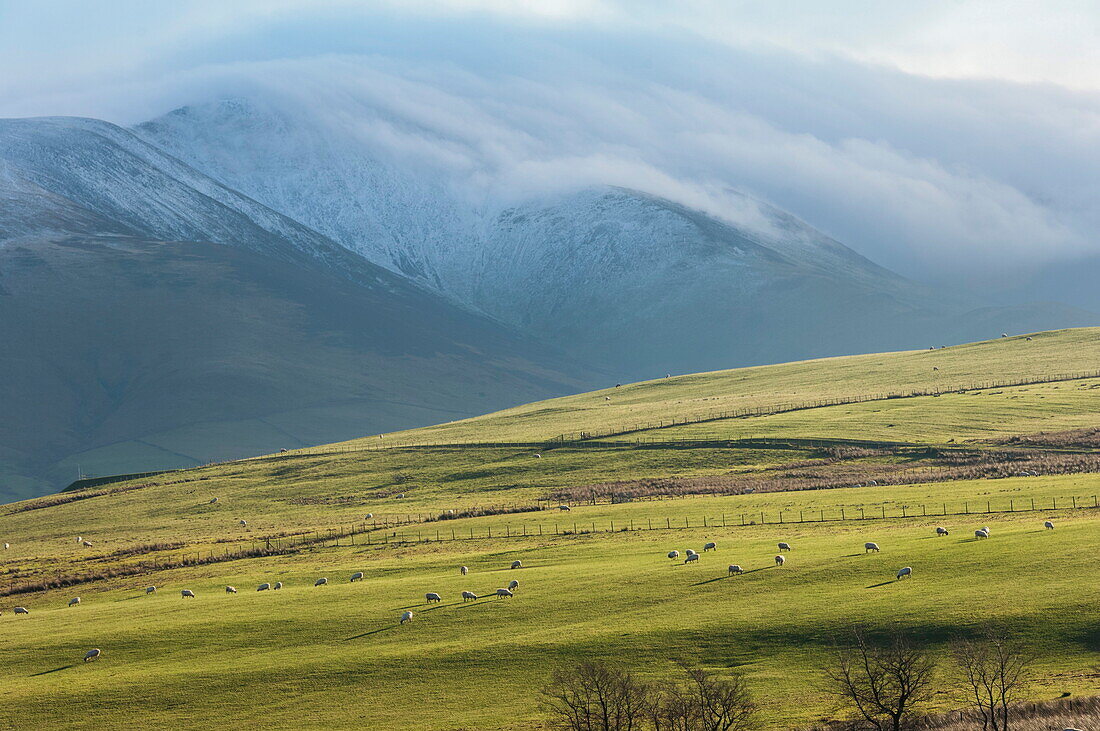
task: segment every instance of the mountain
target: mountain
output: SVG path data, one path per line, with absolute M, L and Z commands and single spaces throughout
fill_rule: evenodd
M 505 325 L 460 307 L 402 277 L 368 262 L 324 236 L 220 184 L 117 127 L 93 119 L 0 120 L 0 380 L 0 499 L 23 497 L 71 480 L 78 470 L 99 474 L 189 465 L 464 417 L 538 397 L 575 391 L 594 381 L 591 372 Z
M 514 201 L 470 200 L 457 180 L 414 164 L 400 165 L 376 139 L 325 115 L 259 98 L 237 99 L 182 108 L 134 128 L 137 134 L 222 182 L 319 231 L 376 264 L 409 277 L 466 308 L 481 311 L 618 374 L 623 379 L 840 354 L 964 342 L 996 334 L 1099 323 L 1099 316 L 1054 304 L 992 309 L 977 298 L 921 287 L 877 265 L 783 211 L 734 193 L 729 196 L 752 213 L 753 225 L 735 224 L 643 191 L 601 186 Z

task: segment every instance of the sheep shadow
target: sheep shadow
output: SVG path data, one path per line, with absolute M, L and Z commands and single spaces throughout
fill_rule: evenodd
M 731 574 L 726 576 L 719 576 L 709 579 L 697 582 L 690 586 L 699 586 L 711 583 L 718 581 L 729 579 L 734 577 Z
M 890 580 L 882 582 L 878 584 L 872 585 L 864 588 L 868 589 L 872 589 L 890 585 L 899 581 L 898 578 L 894 580 Z
M 350 641 L 363 638 L 383 632 L 395 629 L 395 626 L 388 626 L 362 633 L 361 634 L 346 638 L 344 641 Z
M 36 677 L 45 675 L 68 669 L 75 667 L 75 663 L 67 665 L 48 670 L 47 670 L 32 674 L 28 677 Z

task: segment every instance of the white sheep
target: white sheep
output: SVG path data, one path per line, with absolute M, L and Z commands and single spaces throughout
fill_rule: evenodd
M 442 600 L 441 596 L 438 593 L 430 592 L 425 594 L 426 602 L 428 603 L 437 602 L 441 602 Z
M 314 587 L 318 586 L 325 585 L 329 582 L 327 578 L 320 578 L 315 581 Z
M 684 564 L 691 562 L 695 562 L 699 560 L 699 554 L 695 553 L 688 553 L 685 558 Z
M 86 540 L 82 542 L 82 545 L 87 548 L 89 548 L 93 546 L 94 545 L 90 542 Z
M 68 602 L 68 606 L 73 606 L 81 603 L 81 598 L 79 597 L 74 597 Z
M 945 536 L 949 535 L 949 531 L 945 528 L 941 526 L 935 529 L 937 536 Z
M 461 565 L 460 570 L 461 575 L 465 576 L 468 574 L 469 570 L 467 566 L 462 566 Z
M 370 520 L 374 518 L 373 513 L 367 513 L 365 517 L 366 520 Z
M 100 657 L 102 653 L 100 649 L 96 648 L 96 649 L 89 650 L 83 658 L 84 662 L 94 661 Z
M 674 559 L 678 558 L 680 554 L 678 550 L 673 550 L 669 552 L 668 551 L 667 557 L 670 559 Z
M 983 528 L 984 529 L 979 529 L 974 532 L 975 539 L 981 539 L 988 538 L 989 534 L 987 530 Z
M 716 550 L 716 546 L 717 547 L 715 542 L 709 542 L 704 545 L 704 552 L 712 550 Z
M 905 577 L 911 577 L 912 573 L 912 567 L 903 567 L 897 572 L 896 579 L 899 580 Z
M 519 560 L 514 560 L 511 565 L 511 569 L 517 569 L 522 567 L 522 562 Z
M 1048 520 L 1044 522 L 1044 527 L 1047 529 L 1054 529 L 1055 526 L 1054 526 L 1053 522 Z
M 518 589 L 519 584 L 518 580 L 514 580 L 510 581 L 507 588 L 510 590 L 514 591 Z
M 228 594 L 237 594 L 238 592 L 236 588 L 232 586 L 227 585 L 225 588 L 225 592 Z
M 247 521 L 243 519 L 239 520 L 239 526 L 246 527 L 247 525 Z
M 562 504 L 564 505 L 559 505 L 558 508 L 561 511 L 570 511 L 571 509 L 569 505 L 568 505 Z
M 181 598 L 197 598 L 193 591 L 188 589 L 183 589 L 185 590 L 181 590 Z
M 218 502 L 219 500 L 219 498 L 218 497 L 214 497 L 210 499 L 209 504 L 214 504 Z
M 262 591 L 266 591 L 271 589 L 271 584 L 267 582 L 259 584 L 256 590 L 257 592 Z
M 781 555 L 776 555 L 774 559 L 776 566 L 782 567 L 785 562 L 785 557 Z
M 505 588 L 500 588 L 496 590 L 496 598 L 509 598 L 513 597 L 513 592 Z
M 778 551 L 792 551 L 790 544 L 781 541 L 778 545 Z
M 742 574 L 745 572 L 740 565 L 729 565 L 728 570 L 728 575 Z
M 401 493 L 396 496 L 396 497 L 400 499 L 402 499 L 405 497 L 405 493 Z
M 880 551 L 879 547 L 877 543 L 871 542 L 865 542 L 865 553 L 873 551 L 878 552 Z
M 476 600 L 478 599 L 477 595 L 472 592 L 468 591 L 462 591 L 461 594 L 464 602 Z
M 284 587 L 283 586 L 282 582 L 276 582 L 272 588 L 274 590 L 280 590 Z
M 364 579 L 364 572 L 357 572 L 352 574 L 350 578 L 350 582 L 360 581 Z
M 980 529 L 986 532 L 987 534 L 991 533 L 991 529 L 987 526 L 984 526 Z
M 148 595 L 149 594 L 154 594 L 157 592 L 157 588 L 154 586 L 150 586 L 145 589 L 145 593 Z
M 29 611 L 24 607 L 14 607 L 14 613 L 18 615 L 19 614 L 29 615 Z
M 542 455 L 539 453 L 535 453 L 535 458 L 541 459 Z
M 76 543 L 79 544 L 80 544 L 83 542 L 83 538 L 80 536 L 79 535 L 76 539 Z
M 407 622 L 412 621 L 413 617 L 413 611 L 405 611 L 401 616 L 400 620 L 400 624 L 403 624 Z
M 692 549 L 687 549 L 686 551 L 686 555 L 688 556 L 692 556 L 697 555 L 695 551 Z

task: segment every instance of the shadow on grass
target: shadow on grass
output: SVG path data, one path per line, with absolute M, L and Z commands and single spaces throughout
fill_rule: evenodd
M 378 629 L 362 633 L 361 634 L 346 638 L 344 641 L 350 641 L 363 638 L 383 632 L 395 629 L 398 625 L 394 625 L 390 626 L 384 627 Z
M 33 674 L 28 677 L 35 677 L 53 673 L 75 667 L 74 663 L 67 665 L 48 670 Z
M 868 589 L 877 588 L 890 585 L 899 581 L 898 578 L 894 580 L 890 580 L 877 584 L 866 587 Z

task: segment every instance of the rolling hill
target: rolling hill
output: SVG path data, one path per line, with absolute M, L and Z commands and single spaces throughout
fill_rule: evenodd
M 449 729 L 539 727 L 538 690 L 554 668 L 588 658 L 620 663 L 659 683 L 682 662 L 747 676 L 768 729 L 804 728 L 835 713 L 818 682 L 833 639 L 853 623 L 875 630 L 900 625 L 945 658 L 947 642 L 996 622 L 1041 649 L 1039 670 L 1028 697 L 1095 694 L 1097 587 L 1100 395 L 1094 368 L 1100 332 L 1085 328 L 924 351 L 859 356 L 668 378 L 557 400 L 430 429 L 117 482 L 10 505 L 0 511 L 0 539 L 12 545 L 0 557 L 0 639 L 9 649 L 9 680 L 0 689 L 0 723 L 76 728 L 92 703 L 103 726 L 252 723 L 261 711 L 267 727 L 326 726 Z M 652 431 L 553 441 L 571 423 L 613 431 L 632 407 L 638 419 L 690 421 Z M 665 552 L 707 542 L 719 544 L 696 565 L 669 561 Z M 514 599 L 461 602 L 461 589 L 485 596 L 515 577 L 521 583 Z M 756 407 L 761 415 L 696 422 L 703 409 Z M 843 396 L 869 400 L 774 413 L 793 401 Z M 837 409 L 879 408 L 876 417 L 839 419 Z M 795 546 L 782 569 L 771 560 L 780 539 Z M 904 440 L 880 437 L 885 421 L 905 426 Z M 957 671 L 944 659 L 940 684 L 949 689 Z M 96 663 L 79 662 L 91 646 L 104 650 Z M 946 692 L 932 705 L 943 710 L 959 702 Z M 990 525 L 993 537 L 975 541 L 973 529 Z M 895 581 L 900 566 L 913 566 L 913 579 Z M 281 591 L 256 592 L 257 584 L 276 581 Z M 864 555 L 867 540 L 879 542 L 882 553 Z M 440 605 L 423 603 L 428 591 L 444 595 Z M 728 576 L 732 562 L 746 567 L 744 576 Z M 949 526 L 951 536 L 935 538 L 936 525 Z M 29 616 L 12 616 L 11 606 L 28 607 Z M 942 396 L 914 395 L 940 387 Z M 397 624 L 407 608 L 415 619 Z

